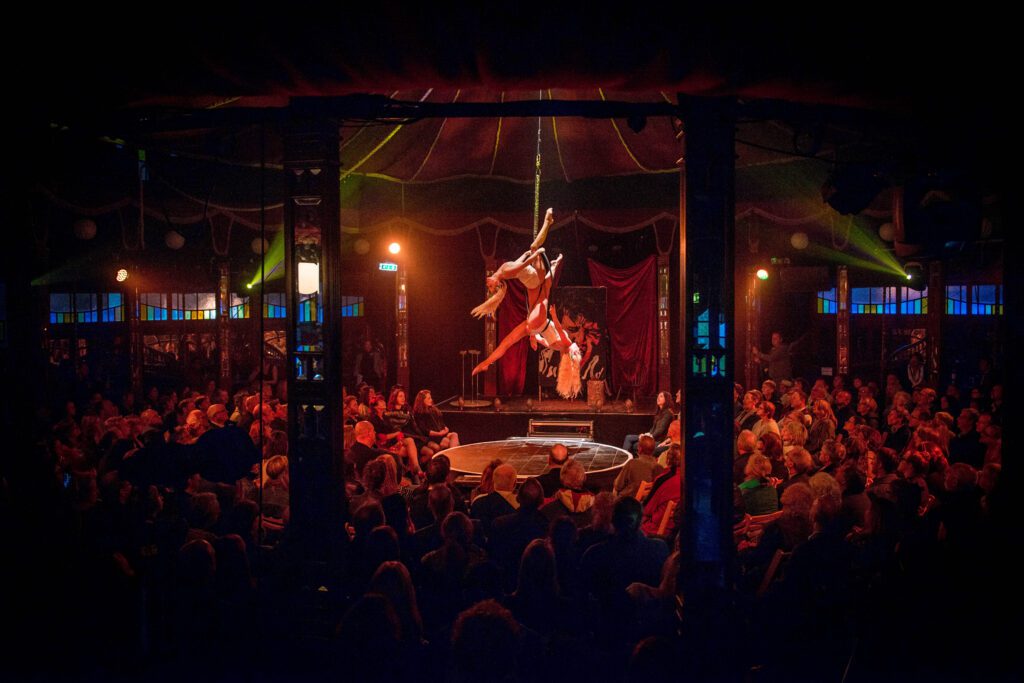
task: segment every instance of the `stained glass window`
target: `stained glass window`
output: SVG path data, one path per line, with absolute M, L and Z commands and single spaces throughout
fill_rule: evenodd
M 244 297 L 234 293 L 230 294 L 229 319 L 248 319 L 250 316 L 250 301 L 248 296 Z
M 143 293 L 139 295 L 139 316 L 141 321 L 164 321 L 168 319 L 167 295 L 162 293 Z
M 928 314 L 928 291 L 927 287 L 920 291 L 914 289 L 909 287 L 901 287 L 901 294 L 900 313 L 905 314 Z
M 973 285 L 972 290 L 971 313 L 975 315 L 1003 315 L 1003 289 L 1002 285 Z
M 952 315 L 968 315 L 968 287 L 965 285 L 946 285 L 946 313 Z
M 172 320 L 211 320 L 216 319 L 217 310 L 215 293 L 171 293 L 170 298 L 170 312 Z
M 62 324 L 79 323 L 84 324 L 102 322 L 124 322 L 124 302 L 122 293 L 50 293 L 50 312 L 49 319 L 51 324 Z
M 264 293 L 263 298 L 264 317 L 270 319 L 281 319 L 285 318 L 287 313 L 286 302 L 286 298 L 284 293 Z
M 363 297 L 349 296 L 342 296 L 342 317 L 362 317 L 364 314 L 364 307 L 365 305 Z
M 837 311 L 837 291 L 834 286 L 832 289 L 817 292 L 817 312 L 820 314 L 835 314 Z
M 896 298 L 896 287 L 863 287 L 859 288 L 851 288 L 851 314 L 895 314 L 897 309 Z

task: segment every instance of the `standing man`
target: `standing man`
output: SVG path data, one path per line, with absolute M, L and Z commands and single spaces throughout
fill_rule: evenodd
M 774 331 L 771 336 L 772 348 L 767 354 L 760 352 L 756 346 L 752 348 L 754 359 L 767 367 L 768 377 L 776 382 L 786 379 L 791 379 L 793 375 L 792 364 L 792 350 L 804 340 L 806 333 L 798 339 L 788 344 L 784 343 L 782 333 L 778 331 Z
M 377 392 L 383 392 L 386 382 L 387 370 L 386 361 L 382 352 L 379 347 L 375 347 L 370 339 L 366 339 L 363 343 L 363 350 L 356 356 L 354 369 L 356 384 L 364 382 L 374 387 Z

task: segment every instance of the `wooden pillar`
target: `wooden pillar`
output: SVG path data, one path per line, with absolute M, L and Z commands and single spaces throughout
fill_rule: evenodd
M 231 293 L 230 284 L 230 262 L 226 259 L 219 262 L 219 274 L 217 296 L 217 314 L 219 365 L 219 387 L 231 391 L 231 359 L 230 308 Z
M 849 372 L 850 362 L 849 356 L 850 342 L 850 319 L 848 266 L 838 266 L 837 270 L 836 301 L 837 305 L 836 320 L 837 329 L 836 340 L 836 373 L 846 376 Z
M 944 315 L 945 281 L 942 261 L 935 260 L 930 263 L 929 270 L 928 293 L 927 334 L 928 339 L 926 365 L 927 379 L 930 385 L 939 388 L 941 368 L 942 346 L 942 323 Z
M 408 311 L 407 282 L 407 269 L 404 265 L 400 265 L 396 277 L 397 282 L 396 287 L 396 380 L 398 384 L 406 388 L 407 394 L 411 390 L 409 377 L 410 373 L 408 358 L 409 341 L 408 336 Z
M 339 172 L 339 123 L 320 115 L 313 102 L 293 100 L 290 109 L 291 119 L 283 141 L 286 190 L 284 218 L 286 283 L 288 306 L 287 358 L 291 502 L 290 530 L 299 553 L 306 559 L 327 560 L 344 545 L 344 522 L 347 514 L 342 473 L 343 441 L 341 361 L 341 250 Z
M 656 390 L 660 391 L 664 390 L 674 394 L 671 382 L 671 343 L 670 298 L 670 252 L 659 253 L 657 259 L 658 311 L 658 381 Z
M 141 403 L 144 397 L 143 390 L 144 348 L 140 322 L 140 299 L 138 286 L 130 283 L 125 290 L 126 298 L 126 310 L 128 325 L 129 353 L 129 366 L 130 386 L 136 397 L 137 402 Z
M 497 345 L 497 320 L 496 315 L 489 315 L 484 317 L 484 348 L 481 358 L 488 358 L 494 351 Z M 483 396 L 498 396 L 497 379 L 497 372 L 498 364 L 494 363 L 484 372 L 483 385 Z M 485 258 L 485 278 L 490 276 L 497 270 L 499 263 L 493 255 Z M 472 363 L 469 368 L 465 369 L 465 374 L 471 371 Z M 484 290 L 484 298 L 490 295 Z
M 732 538 L 733 496 L 732 470 L 733 436 L 733 384 L 735 380 L 734 323 L 734 101 L 726 99 L 697 99 L 684 101 L 684 170 L 681 176 L 680 214 L 682 223 L 680 242 L 682 328 L 680 332 L 684 405 L 682 414 L 685 460 L 685 478 L 682 546 L 685 550 L 682 587 L 687 600 L 688 617 L 703 625 L 698 648 L 727 648 L 729 625 L 724 619 L 735 549 Z M 704 677 L 717 678 L 712 672 L 703 672 Z M 714 656 L 709 659 L 721 662 L 723 657 Z
M 761 300 L 756 273 L 751 272 L 746 276 L 746 292 L 744 300 L 746 309 L 746 342 L 744 350 L 745 386 L 748 390 L 761 388 L 762 366 L 759 360 L 754 358 L 751 348 L 760 343 L 760 328 Z

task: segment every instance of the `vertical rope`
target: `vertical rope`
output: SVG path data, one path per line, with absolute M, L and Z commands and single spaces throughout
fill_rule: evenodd
M 540 193 L 541 171 L 541 149 L 542 127 L 542 117 L 538 116 L 537 141 L 535 161 L 534 209 L 533 234 L 533 238 L 536 239 L 540 226 Z M 539 91 L 539 99 L 543 99 L 543 91 Z

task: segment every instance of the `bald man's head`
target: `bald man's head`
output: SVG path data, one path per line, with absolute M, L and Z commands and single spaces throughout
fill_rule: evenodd
M 556 444 L 550 449 L 549 456 L 549 464 L 553 466 L 562 466 L 568 458 L 568 451 L 565 445 L 561 444 Z
M 517 472 L 515 468 L 507 464 L 503 464 L 494 469 L 493 476 L 493 483 L 495 491 L 500 491 L 511 492 L 514 488 L 517 476 Z

